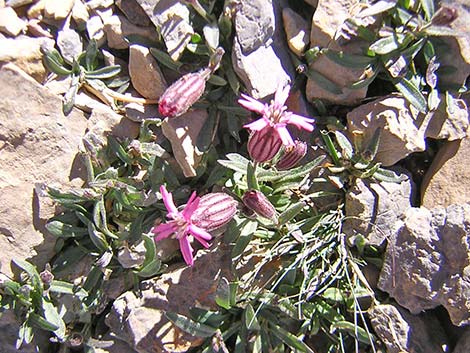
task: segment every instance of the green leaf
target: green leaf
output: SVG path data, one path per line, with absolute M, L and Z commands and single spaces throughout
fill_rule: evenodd
M 57 327 L 57 328 L 53 330 L 54 334 L 58 337 L 60 341 L 63 341 L 65 338 L 66 327 L 64 322 L 60 316 L 57 309 L 52 303 L 48 301 L 44 301 L 43 303 L 44 315 L 45 319 L 50 323 Z
M 434 15 L 435 11 L 434 4 L 434 0 L 420 0 L 421 5 L 423 8 L 424 13 L 426 16 L 426 20 L 430 21 L 431 19 Z
M 44 55 L 43 61 L 48 70 L 60 76 L 66 76 L 71 75 L 72 71 L 68 69 L 64 66 L 64 60 L 59 52 L 55 49 L 46 49 L 40 48 Z
M 278 225 L 283 225 L 287 223 L 291 220 L 302 211 L 306 204 L 302 201 L 298 201 L 300 202 L 295 203 L 290 206 L 284 211 L 281 213 L 278 219 Z
M 366 87 L 375 80 L 380 71 L 377 67 L 372 66 L 369 70 L 368 68 L 367 74 L 364 78 L 359 80 L 355 82 L 348 87 L 351 89 L 360 89 Z
M 324 50 L 325 55 L 331 60 L 336 63 L 342 66 L 350 68 L 365 68 L 376 61 L 377 61 L 377 57 L 371 57 L 360 55 L 347 54 L 341 51 L 339 52 L 332 50 Z
M 215 133 L 214 129 L 216 128 L 218 120 L 217 115 L 217 110 L 210 106 L 208 117 L 205 122 L 197 138 L 196 145 L 200 152 L 207 152 L 212 144 Z
M 192 320 L 184 316 L 177 313 L 171 312 L 166 312 L 165 316 L 179 328 L 193 336 L 200 337 L 209 337 L 215 334 L 217 329 L 204 324 L 199 323 Z
M 324 76 L 324 75 L 313 69 L 309 69 L 307 72 L 307 76 L 322 88 L 330 92 L 330 93 L 338 95 L 343 93 L 341 88 L 335 83 L 328 78 Z
M 87 71 L 91 71 L 95 69 L 98 63 L 98 51 L 97 44 L 95 39 L 91 39 L 88 45 L 86 50 L 85 61 L 85 66 Z
M 232 254 L 231 255 L 233 259 L 241 255 L 251 240 L 257 228 L 258 224 L 256 221 L 251 220 L 247 219 L 240 225 L 241 227 L 240 236 L 239 236 L 235 245 L 232 250 Z
M 396 35 L 392 34 L 391 35 L 381 38 L 369 46 L 369 50 L 373 51 L 375 53 L 380 55 L 384 55 L 389 53 L 399 48 L 400 44 Z
M 366 160 L 371 161 L 375 158 L 378 151 L 379 144 L 381 135 L 381 130 L 382 129 L 378 128 L 374 131 L 374 133 L 368 144 L 364 150 L 363 149 L 362 154 Z
M 218 86 L 223 86 L 227 85 L 228 82 L 222 77 L 217 75 L 211 75 L 207 82 L 213 85 Z
M 370 345 L 373 340 L 373 336 L 369 335 L 365 329 L 350 322 L 344 321 L 340 321 L 333 323 L 331 326 L 331 330 L 338 329 L 346 331 L 346 332 L 359 341 L 365 344 Z
M 273 180 L 278 183 L 282 183 L 297 180 L 306 176 L 311 173 L 314 169 L 318 167 L 325 158 L 325 155 L 321 155 L 305 165 L 301 166 L 291 169 L 286 173 L 282 174 L 280 178 Z
M 25 271 L 29 276 L 32 284 L 34 288 L 41 288 L 41 281 L 39 273 L 36 268 L 35 266 L 34 266 L 30 263 L 24 260 L 18 259 L 13 259 L 12 261 L 21 269 Z
M 387 11 L 397 6 L 397 1 L 395 0 L 380 0 L 361 11 L 358 15 L 360 18 L 377 15 Z
M 110 248 L 108 243 L 104 234 L 98 231 L 92 222 L 88 223 L 88 231 L 90 238 L 92 242 L 95 246 L 98 249 L 102 252 L 105 252 Z
M 161 263 L 160 259 L 154 259 L 149 263 L 144 266 L 137 272 L 135 273 L 140 277 L 145 278 L 149 278 L 154 276 L 160 272 L 161 268 Z
M 256 317 L 255 311 L 254 310 L 251 304 L 247 304 L 247 305 L 244 312 L 244 322 L 245 326 L 248 330 L 252 330 L 259 331 L 261 328 Z
M 395 83 L 395 87 L 403 94 L 404 98 L 408 100 L 416 109 L 423 113 L 427 113 L 427 102 L 425 98 L 418 88 L 410 81 L 406 78 L 402 78 L 401 80 Z
M 444 36 L 457 37 L 461 36 L 461 33 L 451 28 L 446 26 L 442 26 L 432 25 L 433 26 L 425 27 L 423 30 L 424 33 L 429 36 L 439 36 L 437 37 Z
M 339 288 L 331 287 L 329 288 L 328 288 L 323 292 L 322 297 L 329 300 L 337 302 L 343 302 L 346 300 L 345 299 L 342 292 Z
M 257 164 L 253 162 L 249 162 L 248 164 L 246 174 L 247 172 L 247 181 L 248 189 L 250 189 L 259 190 L 259 185 L 256 176 L 256 172 Z
M 270 322 L 269 326 L 271 329 L 273 334 L 292 349 L 298 350 L 299 352 L 314 353 L 314 351 L 307 346 L 304 342 L 294 335 L 282 328 Z
M 349 140 L 344 134 L 339 131 L 334 131 L 337 142 L 341 149 L 342 154 L 341 152 L 343 158 L 347 160 L 348 160 L 352 159 L 353 155 L 353 147 Z
M 28 319 L 28 323 L 37 328 L 42 329 L 48 331 L 54 332 L 54 331 L 59 329 L 59 326 L 46 320 L 46 319 L 35 313 L 30 313 Z
M 115 76 L 121 72 L 121 66 L 119 65 L 111 65 L 113 66 L 109 66 L 99 69 L 93 71 L 89 71 L 85 72 L 85 78 L 90 79 L 99 79 L 99 80 L 111 78 Z
M 381 168 L 378 168 L 373 175 L 373 176 L 376 180 L 388 182 L 399 183 L 403 181 L 408 180 L 408 176 L 404 174 L 397 175 L 395 172 Z
M 341 164 L 338 152 L 332 140 L 327 131 L 322 131 L 321 134 L 322 137 L 326 146 L 327 150 L 333 161 L 336 166 L 341 166 Z
M 150 48 L 150 53 L 155 57 L 157 61 L 171 70 L 179 72 L 180 69 L 183 64 L 179 62 L 174 61 L 165 51 L 160 50 L 156 48 Z
M 216 291 L 216 296 L 215 300 L 218 306 L 228 310 L 232 307 L 231 294 L 230 288 L 231 289 L 229 281 L 224 277 L 222 277 L 219 281 Z
M 65 116 L 67 116 L 72 110 L 74 106 L 75 102 L 75 98 L 79 88 L 80 84 L 79 80 L 79 76 L 78 76 L 74 74 L 72 77 L 71 85 L 68 90 L 65 94 L 63 98 L 63 107 L 62 109 Z
M 51 292 L 65 294 L 69 294 L 77 296 L 79 298 L 83 298 L 87 296 L 88 295 L 87 291 L 82 288 L 80 288 L 75 285 L 71 283 L 66 282 L 57 280 L 53 280 L 51 284 L 49 289 Z
M 73 237 L 79 237 L 88 234 L 88 229 L 82 227 L 78 227 L 67 224 L 57 220 L 49 221 L 45 226 L 49 233 L 57 237 L 62 237 L 66 238 Z
M 218 163 L 225 167 L 241 173 L 245 175 L 247 171 L 249 160 L 242 156 L 238 154 L 234 153 L 230 153 L 225 156 L 229 159 L 227 160 L 218 160 Z

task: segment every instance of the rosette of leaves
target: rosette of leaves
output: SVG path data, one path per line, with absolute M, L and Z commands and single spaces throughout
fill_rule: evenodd
M 323 132 L 322 135 L 327 150 L 334 164 L 327 168 L 333 174 L 328 177 L 331 182 L 339 188 L 343 188 L 345 184 L 349 184 L 350 178 L 373 178 L 379 181 L 400 182 L 404 179 L 391 171 L 382 168 L 380 163 L 374 161 L 377 152 L 380 139 L 380 130 L 377 129 L 367 144 L 363 144 L 360 138 L 357 138 L 354 144 L 340 131 L 334 131 L 336 141 L 335 145 L 328 132 Z
M 26 261 L 17 259 L 13 261 L 21 271 L 20 280 L 16 281 L 12 280 L 3 280 L 0 286 L 1 300 L 1 306 L 2 310 L 11 310 L 15 313 L 20 325 L 18 336 L 16 343 L 16 347 L 19 351 L 23 343 L 27 344 L 34 343 L 35 335 L 43 336 L 45 330 L 54 336 L 56 342 L 63 343 L 69 339 L 69 334 L 64 316 L 67 312 L 66 307 L 58 308 L 59 297 L 66 295 L 70 295 L 77 299 L 77 303 L 80 303 L 88 294 L 86 290 L 70 283 L 54 279 L 50 272 L 46 270 L 40 274 L 35 266 Z
M 71 63 L 66 61 L 56 49 L 41 48 L 44 55 L 44 62 L 46 67 L 52 72 L 62 77 L 70 76 L 71 80 L 70 87 L 64 96 L 63 105 L 63 111 L 66 116 L 71 112 L 75 102 L 75 97 L 78 91 L 83 85 L 87 85 L 91 91 L 97 94 L 108 88 L 104 81 L 112 78 L 120 73 L 121 67 L 118 65 L 99 67 L 100 62 L 99 57 L 100 53 L 94 40 L 90 40 L 86 50 L 79 55 L 78 58 Z M 112 87 L 126 85 L 129 80 L 120 82 L 107 83 Z
M 350 89 L 357 89 L 369 86 L 375 79 L 391 83 L 418 111 L 425 113 L 436 108 L 437 104 L 436 100 L 440 90 L 466 91 L 467 87 L 453 87 L 437 84 L 436 80 L 430 79 L 439 66 L 439 58 L 447 54 L 448 47 L 439 37 L 460 35 L 448 26 L 456 17 L 455 9 L 448 7 L 443 7 L 436 11 L 433 0 L 408 1 L 380 0 L 369 6 L 345 22 L 348 30 L 366 43 L 362 53 L 353 54 L 328 48 L 315 47 L 306 52 L 306 58 L 308 62 L 313 62 L 321 55 L 325 55 L 334 62 L 345 67 L 363 70 L 361 79 L 349 86 Z M 343 91 L 333 82 L 312 69 L 305 73 L 324 88 L 333 93 L 339 94 Z M 367 18 L 374 18 L 375 24 L 371 26 L 364 25 L 362 19 Z M 448 67 L 440 67 L 442 74 L 449 72 L 456 68 Z M 382 84 L 383 94 L 390 93 L 391 89 Z

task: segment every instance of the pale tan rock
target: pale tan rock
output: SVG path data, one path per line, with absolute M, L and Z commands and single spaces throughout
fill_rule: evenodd
M 54 36 L 50 33 L 48 28 L 47 28 L 37 19 L 30 19 L 27 24 L 27 28 L 28 32 L 29 35 L 35 37 L 41 37 L 54 38 Z
M 66 18 L 71 11 L 74 5 L 75 0 L 46 0 L 44 6 L 44 13 L 45 17 L 52 18 L 56 20 L 61 20 Z
M 467 136 L 470 126 L 468 109 L 464 100 L 460 99 L 452 99 L 449 108 L 445 102 L 445 96 L 442 94 L 440 103 L 437 110 L 428 113 L 427 119 L 430 120 L 425 133 L 426 137 L 437 139 L 446 139 L 450 141 L 463 139 Z
M 290 8 L 284 8 L 282 12 L 283 23 L 287 38 L 287 42 L 289 47 L 297 56 L 301 57 L 307 47 L 309 43 L 309 25 L 305 19 Z
M 342 51 L 348 54 L 360 54 L 365 43 L 361 42 L 356 38 L 349 38 L 346 34 L 346 38 L 337 35 L 342 33 L 345 21 L 353 16 L 354 12 L 360 8 L 359 4 L 360 0 L 319 0 L 317 8 L 312 19 L 312 23 L 310 37 L 310 47 L 328 48 L 337 51 Z M 310 69 L 332 82 L 336 86 L 333 91 L 325 88 L 319 81 L 311 78 L 307 79 L 306 94 L 308 100 L 321 99 L 333 104 L 352 105 L 356 104 L 367 95 L 367 87 L 356 89 L 349 89 L 350 86 L 361 79 L 365 73 L 365 69 L 354 69 L 345 67 L 335 63 L 328 58 L 324 54 L 320 54 L 318 58 L 310 65 Z
M 208 116 L 207 110 L 192 110 L 176 118 L 166 119 L 162 124 L 162 130 L 164 135 L 171 143 L 174 155 L 183 172 L 186 177 L 192 177 L 196 176 L 196 169 L 202 158 L 203 153 L 197 149 L 196 144 L 198 136 Z
M 428 208 L 431 208 L 439 206 L 446 207 L 452 204 L 462 204 L 470 200 L 470 170 L 468 162 L 468 157 L 470 153 L 470 138 L 448 142 L 440 148 L 431 165 L 424 177 L 421 188 L 422 201 L 422 205 Z
M 426 146 L 425 141 L 425 127 L 421 128 L 424 118 L 423 114 L 415 113 L 413 109 L 410 109 L 410 104 L 403 97 L 396 95 L 390 95 L 360 106 L 347 114 L 348 126 L 348 133 L 361 136 L 365 146 L 369 142 L 376 129 L 380 129 L 381 135 L 378 150 L 375 161 L 380 162 L 385 166 L 391 166 L 411 153 L 425 150 Z
M 100 47 L 106 42 L 106 38 L 104 30 L 104 25 L 102 20 L 101 17 L 96 15 L 89 18 L 89 19 L 86 23 L 86 27 L 89 39 L 90 38 L 96 40 L 97 46 Z
M 86 2 L 86 5 L 90 10 L 105 9 L 109 8 L 113 5 L 114 1 L 115 0 L 91 0 Z
M 114 15 L 104 19 L 104 31 L 106 32 L 108 43 L 108 47 L 116 49 L 125 49 L 129 47 L 129 43 L 125 39 L 126 36 L 132 35 L 136 35 L 141 36 L 150 40 L 155 40 L 157 35 L 156 30 L 150 27 L 140 27 L 132 24 L 123 16 Z
M 136 0 L 162 35 L 168 52 L 173 60 L 178 60 L 181 56 L 186 47 L 189 42 L 194 31 L 190 23 L 190 12 L 188 7 L 185 3 L 178 0 L 155 1 L 147 0 Z
M 152 352 L 187 352 L 189 348 L 202 344 L 202 338 L 192 336 L 173 325 L 165 316 L 165 312 L 174 312 L 188 316 L 190 308 L 195 306 L 216 309 L 215 298 L 217 285 L 223 276 L 230 280 L 233 278 L 230 272 L 231 262 L 230 252 L 228 247 L 219 242 L 212 245 L 211 250 L 198 250 L 195 259 L 194 266 L 173 266 L 161 276 L 143 282 L 141 295 L 137 295 L 134 291 L 126 292 L 115 301 L 111 310 L 106 319 L 106 323 L 114 333 L 127 342 L 135 349 L 140 352 L 148 352 L 148 347 L 152 347 Z M 176 244 L 178 240 L 172 239 Z
M 42 59 L 43 55 L 40 50 L 41 45 L 45 45 L 49 47 L 53 47 L 55 43 L 51 38 L 34 38 L 21 36 L 15 39 L 0 39 L 0 58 L 0 62 L 12 62 L 34 78 L 39 82 L 43 82 L 47 75 L 47 71 L 43 64 Z
M 41 18 L 45 7 L 46 1 L 47 0 L 40 0 L 34 4 L 28 9 L 27 14 L 28 18 L 31 19 L 39 19 Z
M 82 137 L 87 127 L 87 119 L 83 113 L 74 109 L 67 118 L 63 115 L 61 98 L 52 94 L 13 64 L 6 64 L 0 70 L 0 139 L 3 145 L 0 151 L 0 242 L 2 253 L 0 260 L 1 272 L 11 274 L 10 262 L 13 258 L 18 259 L 32 258 L 41 269 L 52 255 L 55 239 L 46 232 L 44 227 L 46 220 L 54 214 L 55 208 L 49 199 L 38 198 L 35 192 L 35 184 L 46 182 L 50 184 L 56 183 L 64 186 L 81 184 L 84 176 L 72 167 Z
M 78 26 L 85 26 L 89 18 L 89 14 L 87 6 L 80 0 L 75 0 L 74 7 L 73 5 L 72 12 L 72 18 Z
M 0 7 L 0 32 L 4 33 L 10 36 L 16 36 L 22 31 L 26 29 L 26 22 L 19 18 L 14 9 L 10 7 Z
M 163 75 L 155 59 L 150 52 L 148 48 L 137 44 L 130 45 L 129 64 L 129 73 L 133 87 L 144 97 L 150 99 L 158 99 L 163 93 L 167 87 L 167 84 Z

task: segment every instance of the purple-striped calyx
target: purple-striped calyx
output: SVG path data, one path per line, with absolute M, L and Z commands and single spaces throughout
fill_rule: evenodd
M 219 192 L 217 193 L 210 193 L 205 195 L 200 198 L 199 205 L 193 214 L 191 218 L 192 223 L 199 227 L 211 232 L 220 228 L 229 222 L 233 218 L 237 211 L 238 202 L 227 194 Z
M 247 146 L 248 151 L 251 158 L 253 160 L 260 163 L 268 161 L 274 158 L 280 149 L 282 145 L 282 140 L 273 128 L 268 127 L 261 130 L 252 132 L 249 138 Z
M 219 47 L 211 58 L 208 66 L 207 67 L 196 72 L 189 73 L 183 76 L 168 87 L 159 100 L 159 113 L 165 117 L 176 117 L 185 113 L 204 93 L 206 82 L 214 71 L 218 69 L 224 52 L 223 48 Z
M 263 193 L 259 191 L 255 190 L 249 190 L 243 195 L 242 200 L 246 207 L 250 209 L 260 216 L 268 219 L 275 220 L 276 218 L 276 211 L 274 207 Z
M 303 159 L 307 152 L 307 145 L 304 141 L 296 140 L 293 146 L 289 146 L 285 148 L 284 153 L 275 165 L 278 170 L 288 170 L 296 166 L 298 162 Z

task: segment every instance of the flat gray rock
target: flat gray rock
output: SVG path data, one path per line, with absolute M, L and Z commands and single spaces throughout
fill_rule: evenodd
M 411 208 L 406 212 L 404 220 L 390 240 L 388 244 L 383 267 L 379 278 L 378 287 L 382 290 L 387 292 L 402 306 L 406 308 L 413 314 L 442 305 L 448 312 L 452 323 L 458 326 L 470 324 L 470 274 L 468 270 L 470 263 L 470 204 L 463 204 L 429 210 L 423 207 L 419 208 Z

